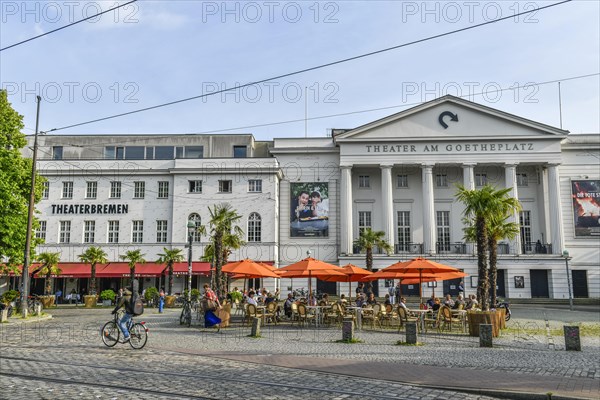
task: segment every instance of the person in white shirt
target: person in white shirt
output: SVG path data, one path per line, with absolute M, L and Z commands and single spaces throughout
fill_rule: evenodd
M 248 304 L 251 304 L 255 306 L 258 306 L 258 304 L 256 300 L 254 298 L 254 292 L 250 292 L 246 300 Z

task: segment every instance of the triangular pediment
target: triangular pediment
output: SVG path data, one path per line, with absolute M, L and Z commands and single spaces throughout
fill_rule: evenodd
M 436 138 L 446 140 L 472 138 L 538 138 L 543 139 L 553 138 L 560 139 L 567 135 L 568 131 L 563 130 L 523 118 L 453 96 L 445 96 L 440 98 L 339 134 L 334 137 L 337 142 L 354 141 L 389 140 L 412 140 L 420 138 L 425 140 Z

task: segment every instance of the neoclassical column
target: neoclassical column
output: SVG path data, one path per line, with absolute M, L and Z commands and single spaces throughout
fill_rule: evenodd
M 505 187 L 512 189 L 508 194 L 518 200 L 518 195 L 516 175 L 516 164 L 507 163 L 505 166 Z M 521 254 L 522 250 L 521 239 L 520 234 L 517 234 L 515 238 L 512 242 L 514 254 Z M 507 221 L 512 222 L 519 224 L 520 221 L 518 213 L 515 212 Z
M 463 186 L 468 190 L 475 190 L 474 171 L 475 164 L 468 164 L 466 163 L 462 165 L 463 171 Z
M 561 209 L 560 186 L 558 164 L 548 164 L 548 184 L 549 206 L 549 211 L 551 230 L 551 234 L 552 254 L 562 254 L 564 243 L 563 221 Z
M 385 237 L 388 243 L 394 248 L 395 244 L 394 216 L 393 213 L 393 194 L 392 171 L 392 165 L 381 165 L 381 176 L 382 198 L 383 231 L 385 232 Z
M 422 179 L 423 201 L 423 252 L 426 253 L 432 254 L 436 253 L 436 239 L 435 226 L 434 203 L 432 164 L 422 164 Z
M 340 250 L 341 253 L 352 254 L 353 225 L 352 218 L 353 214 L 352 209 L 352 171 L 351 173 L 352 166 L 341 166 L 341 175 L 340 216 L 341 237 Z

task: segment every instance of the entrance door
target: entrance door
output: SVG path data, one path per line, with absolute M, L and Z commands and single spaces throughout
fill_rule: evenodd
M 587 270 L 572 270 L 573 298 L 585 298 L 589 297 L 588 295 Z
M 548 272 L 547 270 L 530 270 L 531 292 L 532 298 L 549 298 Z
M 443 294 L 441 295 L 449 294 L 453 297 L 455 297 L 459 294 L 460 290 L 459 291 L 459 286 L 463 278 L 456 278 L 458 279 L 447 280 L 443 281 Z
M 503 269 L 498 269 L 497 272 L 497 297 L 506 297 L 505 284 L 505 270 Z
M 326 293 L 330 295 L 336 295 L 337 290 L 337 286 L 336 282 L 330 282 L 319 280 L 317 280 L 317 295 Z

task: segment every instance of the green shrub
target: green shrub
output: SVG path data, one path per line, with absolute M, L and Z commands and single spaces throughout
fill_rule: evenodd
M 200 298 L 201 294 L 199 290 L 197 289 L 192 289 L 191 292 L 191 296 L 192 300 L 196 300 Z
M 158 296 L 158 292 L 157 288 L 153 287 L 148 287 L 150 288 L 146 288 L 145 292 L 144 297 L 146 301 L 149 301 Z
M 102 291 L 100 295 L 100 299 L 104 301 L 105 300 L 115 301 L 116 295 L 114 291 L 110 289 L 108 289 L 103 291 Z
M 0 301 L 3 303 L 7 304 L 13 301 L 18 297 L 20 293 L 16 290 L 10 290 L 6 292 L 0 297 Z

